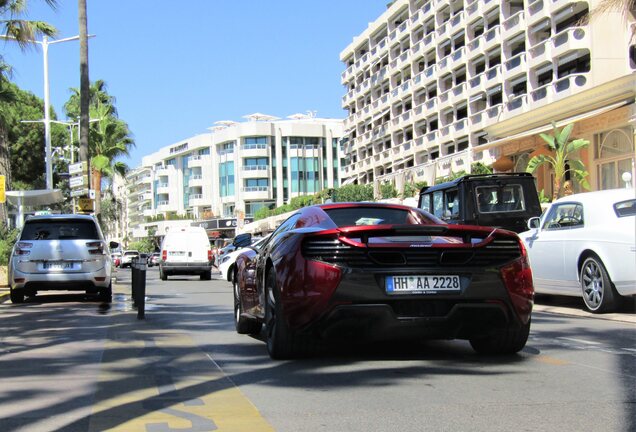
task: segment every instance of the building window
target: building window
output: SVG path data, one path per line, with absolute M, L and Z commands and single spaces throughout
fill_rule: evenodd
M 233 196 L 235 193 L 235 189 L 234 184 L 235 180 L 234 169 L 234 164 L 233 160 L 228 162 L 224 162 L 219 165 L 219 180 L 221 195 L 222 197 Z
M 635 159 L 634 154 L 635 147 L 633 138 L 633 134 L 627 126 L 626 128 L 616 129 L 595 135 L 595 161 L 597 165 L 597 170 L 598 188 L 602 190 L 623 187 L 625 186 L 622 180 L 623 173 L 627 172 L 632 174 L 632 179 L 636 178 L 636 174 L 634 170 Z
M 301 158 L 297 157 L 290 158 L 291 166 L 291 193 L 314 193 L 320 191 L 319 180 L 319 159 L 316 157 Z

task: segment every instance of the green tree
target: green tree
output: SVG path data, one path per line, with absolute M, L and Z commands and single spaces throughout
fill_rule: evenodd
M 129 167 L 119 159 L 129 155 L 129 151 L 135 144 L 127 124 L 118 117 L 115 105 L 116 99 L 106 91 L 106 83 L 102 80 L 98 80 L 90 86 L 90 117 L 99 121 L 90 124 L 90 134 L 89 145 L 91 180 L 92 187 L 95 191 L 95 214 L 99 216 L 101 212 L 101 205 L 103 178 L 111 178 L 116 172 L 124 177 Z M 65 112 L 68 118 L 77 119 L 80 114 L 81 95 L 79 89 L 71 89 L 71 96 L 64 106 Z
M 411 197 L 418 196 L 422 188 L 428 185 L 426 181 L 421 181 L 417 182 L 411 183 L 406 183 L 404 187 L 404 189 L 403 198 L 407 198 Z
M 589 145 L 589 141 L 584 139 L 575 139 L 570 141 L 570 136 L 574 126 L 573 122 L 559 130 L 554 123 L 552 135 L 542 133 L 540 135 L 547 145 L 554 154 L 543 154 L 535 156 L 528 162 L 527 172 L 534 173 L 541 165 L 547 165 L 554 171 L 553 199 L 556 199 L 564 195 L 562 190 L 566 175 L 569 172 L 578 183 L 586 189 L 590 189 L 587 180 L 588 173 L 584 164 L 579 158 L 573 157 L 575 153 Z
M 42 21 L 27 20 L 28 4 L 26 0 L 0 0 L 0 24 L 4 38 L 15 41 L 23 50 L 29 47 L 36 38 L 43 35 L 52 36 L 56 34 L 56 29 L 51 25 Z M 0 108 L 0 174 L 5 176 L 7 190 L 11 188 L 12 180 L 10 158 L 9 142 L 6 121 L 6 113 Z M 4 62 L 4 58 L 0 53 L 0 101 L 12 101 L 14 94 L 7 87 L 6 75 L 10 72 L 10 67 Z M 4 224 L 6 219 L 5 204 L 0 204 L 0 226 Z M 54 9 L 57 4 L 57 0 L 44 0 Z
M 335 201 L 340 202 L 353 202 L 370 201 L 374 201 L 373 188 L 372 184 L 349 184 L 336 189 L 335 192 Z
M 381 199 L 386 199 L 395 198 L 398 196 L 398 192 L 393 182 L 389 181 L 385 181 L 380 184 L 380 195 Z

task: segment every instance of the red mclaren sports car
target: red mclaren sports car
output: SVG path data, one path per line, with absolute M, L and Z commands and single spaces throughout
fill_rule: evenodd
M 467 339 L 477 352 L 491 354 L 510 354 L 518 352 L 525 346 L 529 333 L 534 294 L 532 276 L 524 246 L 516 234 L 506 230 L 484 227 L 446 224 L 425 211 L 406 206 L 375 203 L 336 203 L 306 207 L 299 210 L 280 225 L 264 243 L 247 249 L 237 258 L 234 278 L 234 299 L 235 325 L 238 333 L 258 334 L 264 323 L 268 353 L 274 359 L 291 358 L 312 349 L 317 340 L 348 337 L 356 340 L 441 339 Z

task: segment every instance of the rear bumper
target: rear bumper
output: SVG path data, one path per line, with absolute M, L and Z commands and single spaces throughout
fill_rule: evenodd
M 486 334 L 497 329 L 521 327 L 524 321 L 516 312 L 509 294 L 497 269 L 457 268 L 412 270 L 412 269 L 377 270 L 346 269 L 337 288 L 322 310 L 312 309 L 311 303 L 316 304 L 315 299 L 305 304 L 301 304 L 290 297 L 286 297 L 284 306 L 289 313 L 290 325 L 300 331 L 328 338 L 350 337 L 371 340 L 388 340 L 418 338 L 445 339 L 467 339 Z M 459 274 L 461 282 L 461 291 L 453 293 L 401 294 L 387 294 L 385 287 L 387 275 L 430 274 Z
M 183 275 L 194 274 L 200 274 L 211 270 L 212 264 L 208 262 L 177 263 L 163 262 L 160 265 L 160 270 L 166 274 L 179 274 Z
M 9 282 L 12 289 L 22 289 L 38 291 L 51 290 L 82 291 L 85 290 L 109 288 L 111 281 L 111 276 L 110 271 L 103 270 L 93 273 L 25 273 L 15 270 L 11 273 Z M 96 278 L 104 278 L 103 282 L 96 280 Z M 17 280 L 24 279 L 20 282 L 14 282 Z

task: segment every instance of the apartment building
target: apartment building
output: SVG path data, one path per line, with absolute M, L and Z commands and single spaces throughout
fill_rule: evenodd
M 296 196 L 311 194 L 340 185 L 340 167 L 344 158 L 340 144 L 343 134 L 343 120 L 316 118 L 312 115 L 296 114 L 285 120 L 259 113 L 248 116 L 245 122 L 222 121 L 216 123 L 209 133 L 201 134 L 162 148 L 157 152 L 143 158 L 141 165 L 127 176 L 128 189 L 127 202 L 130 238 L 143 237 L 148 228 L 154 228 L 161 236 L 167 224 L 153 219 L 166 219 L 175 215 L 199 222 L 217 234 L 232 234 L 237 225 L 251 220 L 258 208 L 283 206 Z
M 469 171 L 471 163 L 479 161 L 506 170 L 524 171 L 530 157 L 544 150 L 540 132 L 550 132 L 553 121 L 558 125 L 576 123 L 572 137 L 589 139 L 591 145 L 578 155 L 588 168 L 592 190 L 622 186 L 621 173 L 630 172 L 634 176 L 634 141 L 636 82 L 636 42 L 632 36 L 636 24 L 633 16 L 624 17 L 620 12 L 608 12 L 587 18 L 600 1 L 540 0 L 396 0 L 340 53 L 345 68 L 340 80 L 346 89 L 341 105 L 346 109 L 344 182 L 375 183 L 392 180 L 400 187 L 405 181 L 424 180 L 433 185 L 436 179 L 462 170 Z M 551 193 L 551 173 L 542 168 L 537 174 L 539 188 Z

